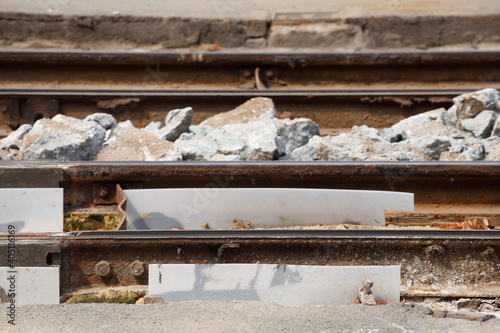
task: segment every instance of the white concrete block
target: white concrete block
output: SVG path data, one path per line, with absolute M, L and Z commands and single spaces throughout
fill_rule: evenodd
M 8 297 L 12 293 L 16 294 L 13 298 L 16 308 L 23 305 L 40 304 L 59 304 L 59 267 L 0 267 L 0 286 Z
M 127 230 L 152 230 L 177 228 L 192 229 L 202 229 L 203 223 L 208 223 L 211 229 L 230 228 L 234 219 L 251 222 L 254 227 L 263 228 L 297 225 L 354 223 L 370 225 L 385 225 L 385 217 L 384 210 L 405 211 L 414 211 L 413 194 L 397 192 L 345 190 L 310 189 L 259 188 L 191 188 L 187 189 L 124 190 L 127 200 Z
M 154 264 L 149 266 L 149 295 L 160 296 L 167 302 L 175 302 L 193 300 L 226 300 L 270 301 L 287 306 L 298 306 L 312 304 L 351 304 L 356 297 L 358 290 L 362 285 L 362 279 L 371 279 L 374 283 L 372 290 L 376 300 L 384 302 L 387 298 L 390 302 L 398 303 L 400 296 L 400 266 L 320 266 L 298 265 L 242 264 Z
M 9 232 L 9 226 L 15 226 L 15 233 L 22 232 L 38 233 L 53 232 L 63 232 L 63 189 L 57 188 L 26 188 L 10 189 L 0 189 L 0 232 Z

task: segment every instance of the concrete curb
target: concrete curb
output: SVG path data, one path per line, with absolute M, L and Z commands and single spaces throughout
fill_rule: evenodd
M 280 18 L 272 20 L 258 19 L 212 19 L 169 17 L 107 16 L 74 16 L 18 13 L 0 13 L 0 46 L 16 48 L 20 46 L 38 48 L 57 47 L 58 43 L 66 48 L 109 49 L 110 47 L 123 48 L 169 49 L 198 47 L 203 43 L 216 43 L 225 48 L 299 48 L 303 49 L 314 48 L 351 51 L 381 49 L 420 49 L 454 47 L 467 48 L 500 48 L 500 14 L 473 16 L 427 16 L 413 17 L 393 16 L 339 19 L 293 19 Z

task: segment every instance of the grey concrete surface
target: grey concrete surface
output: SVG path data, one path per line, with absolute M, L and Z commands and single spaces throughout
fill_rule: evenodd
M 138 2 L 114 0 L 105 1 L 47 0 L 0 0 L 0 47 L 12 49 L 64 49 L 119 50 L 141 49 L 150 50 L 175 49 L 204 50 L 203 43 L 216 43 L 224 48 L 271 49 L 316 49 L 342 51 L 405 49 L 500 49 L 500 7 L 497 0 L 480 0 L 473 2 L 462 0 L 442 0 L 438 1 L 408 0 L 371 1 L 365 0 L 286 0 L 267 1 L 263 0 L 207 0 L 203 1 L 187 0 L 146 0 Z
M 466 332 L 491 333 L 500 331 L 500 319 L 496 318 L 481 322 L 462 319 L 441 318 L 433 317 L 428 310 L 418 305 L 406 304 L 395 304 L 372 306 L 354 304 L 293 307 L 285 307 L 271 303 L 257 302 L 207 302 L 193 301 L 177 303 L 137 305 L 115 304 L 73 304 L 46 306 L 25 306 L 17 309 L 15 326 L 8 324 L 5 315 L 0 322 L 0 332 L 33 332 L 46 333 L 114 332 L 124 333 L 129 332 L 188 332 L 192 333 L 229 332 L 322 332 L 378 333 L 441 332 Z
M 398 16 L 433 15 L 476 15 L 500 13 L 500 7 L 497 0 L 478 0 L 474 1 L 462 0 L 395 0 L 381 1 L 359 0 L 248 0 L 150 0 L 134 1 L 112 0 L 103 1 L 92 0 L 0 0 L 0 12 L 18 12 L 38 14 L 87 15 L 118 15 L 182 17 L 199 18 L 252 18 L 271 19 L 286 13 L 323 13 L 321 17 L 357 17 L 394 15 Z

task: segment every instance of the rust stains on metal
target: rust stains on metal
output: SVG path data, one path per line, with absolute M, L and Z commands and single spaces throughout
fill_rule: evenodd
M 276 237 L 238 238 L 229 242 L 224 238 L 211 238 L 183 237 L 182 232 L 178 232 L 179 236 L 136 239 L 124 237 L 115 237 L 93 238 L 85 235 L 64 240 L 62 250 L 72 258 L 69 284 L 62 287 L 82 287 L 117 284 L 125 285 L 138 284 L 147 281 L 147 264 L 182 263 L 238 263 L 302 264 L 311 265 L 401 265 L 402 288 L 407 296 L 424 295 L 427 289 L 432 296 L 437 291 L 444 295 L 467 296 L 471 293 L 484 292 L 481 297 L 497 297 L 500 278 L 500 262 L 495 249 L 500 246 L 500 238 L 450 239 L 431 239 L 411 236 L 395 238 L 381 238 L 377 237 L 357 238 L 320 237 L 312 238 Z M 108 261 L 113 268 L 111 275 L 103 279 L 96 274 L 93 268 L 102 260 Z M 139 260 L 146 268 L 142 275 L 137 275 L 136 266 Z M 485 248 L 489 254 L 484 256 Z

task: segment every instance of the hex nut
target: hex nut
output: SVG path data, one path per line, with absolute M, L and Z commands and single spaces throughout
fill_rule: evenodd
M 424 249 L 424 253 L 426 256 L 443 255 L 445 251 L 444 247 L 440 245 L 433 244 L 428 246 Z
M 242 74 L 243 78 L 248 79 L 252 77 L 252 72 L 248 69 L 246 69 L 242 71 Z
M 491 258 L 494 257 L 495 253 L 495 248 L 491 246 L 486 246 L 483 252 L 481 252 L 481 255 L 487 258 Z
M 108 197 L 110 193 L 108 187 L 104 185 L 100 185 L 98 188 L 97 193 L 100 198 L 104 199 Z
M 99 262 L 94 266 L 94 272 L 99 276 L 104 277 L 109 275 L 111 271 L 111 268 L 110 263 L 104 260 L 103 260 Z
M 145 266 L 143 262 L 139 260 L 136 260 L 130 264 L 130 269 L 132 273 L 132 275 L 136 276 L 140 276 L 144 273 L 145 269 Z

